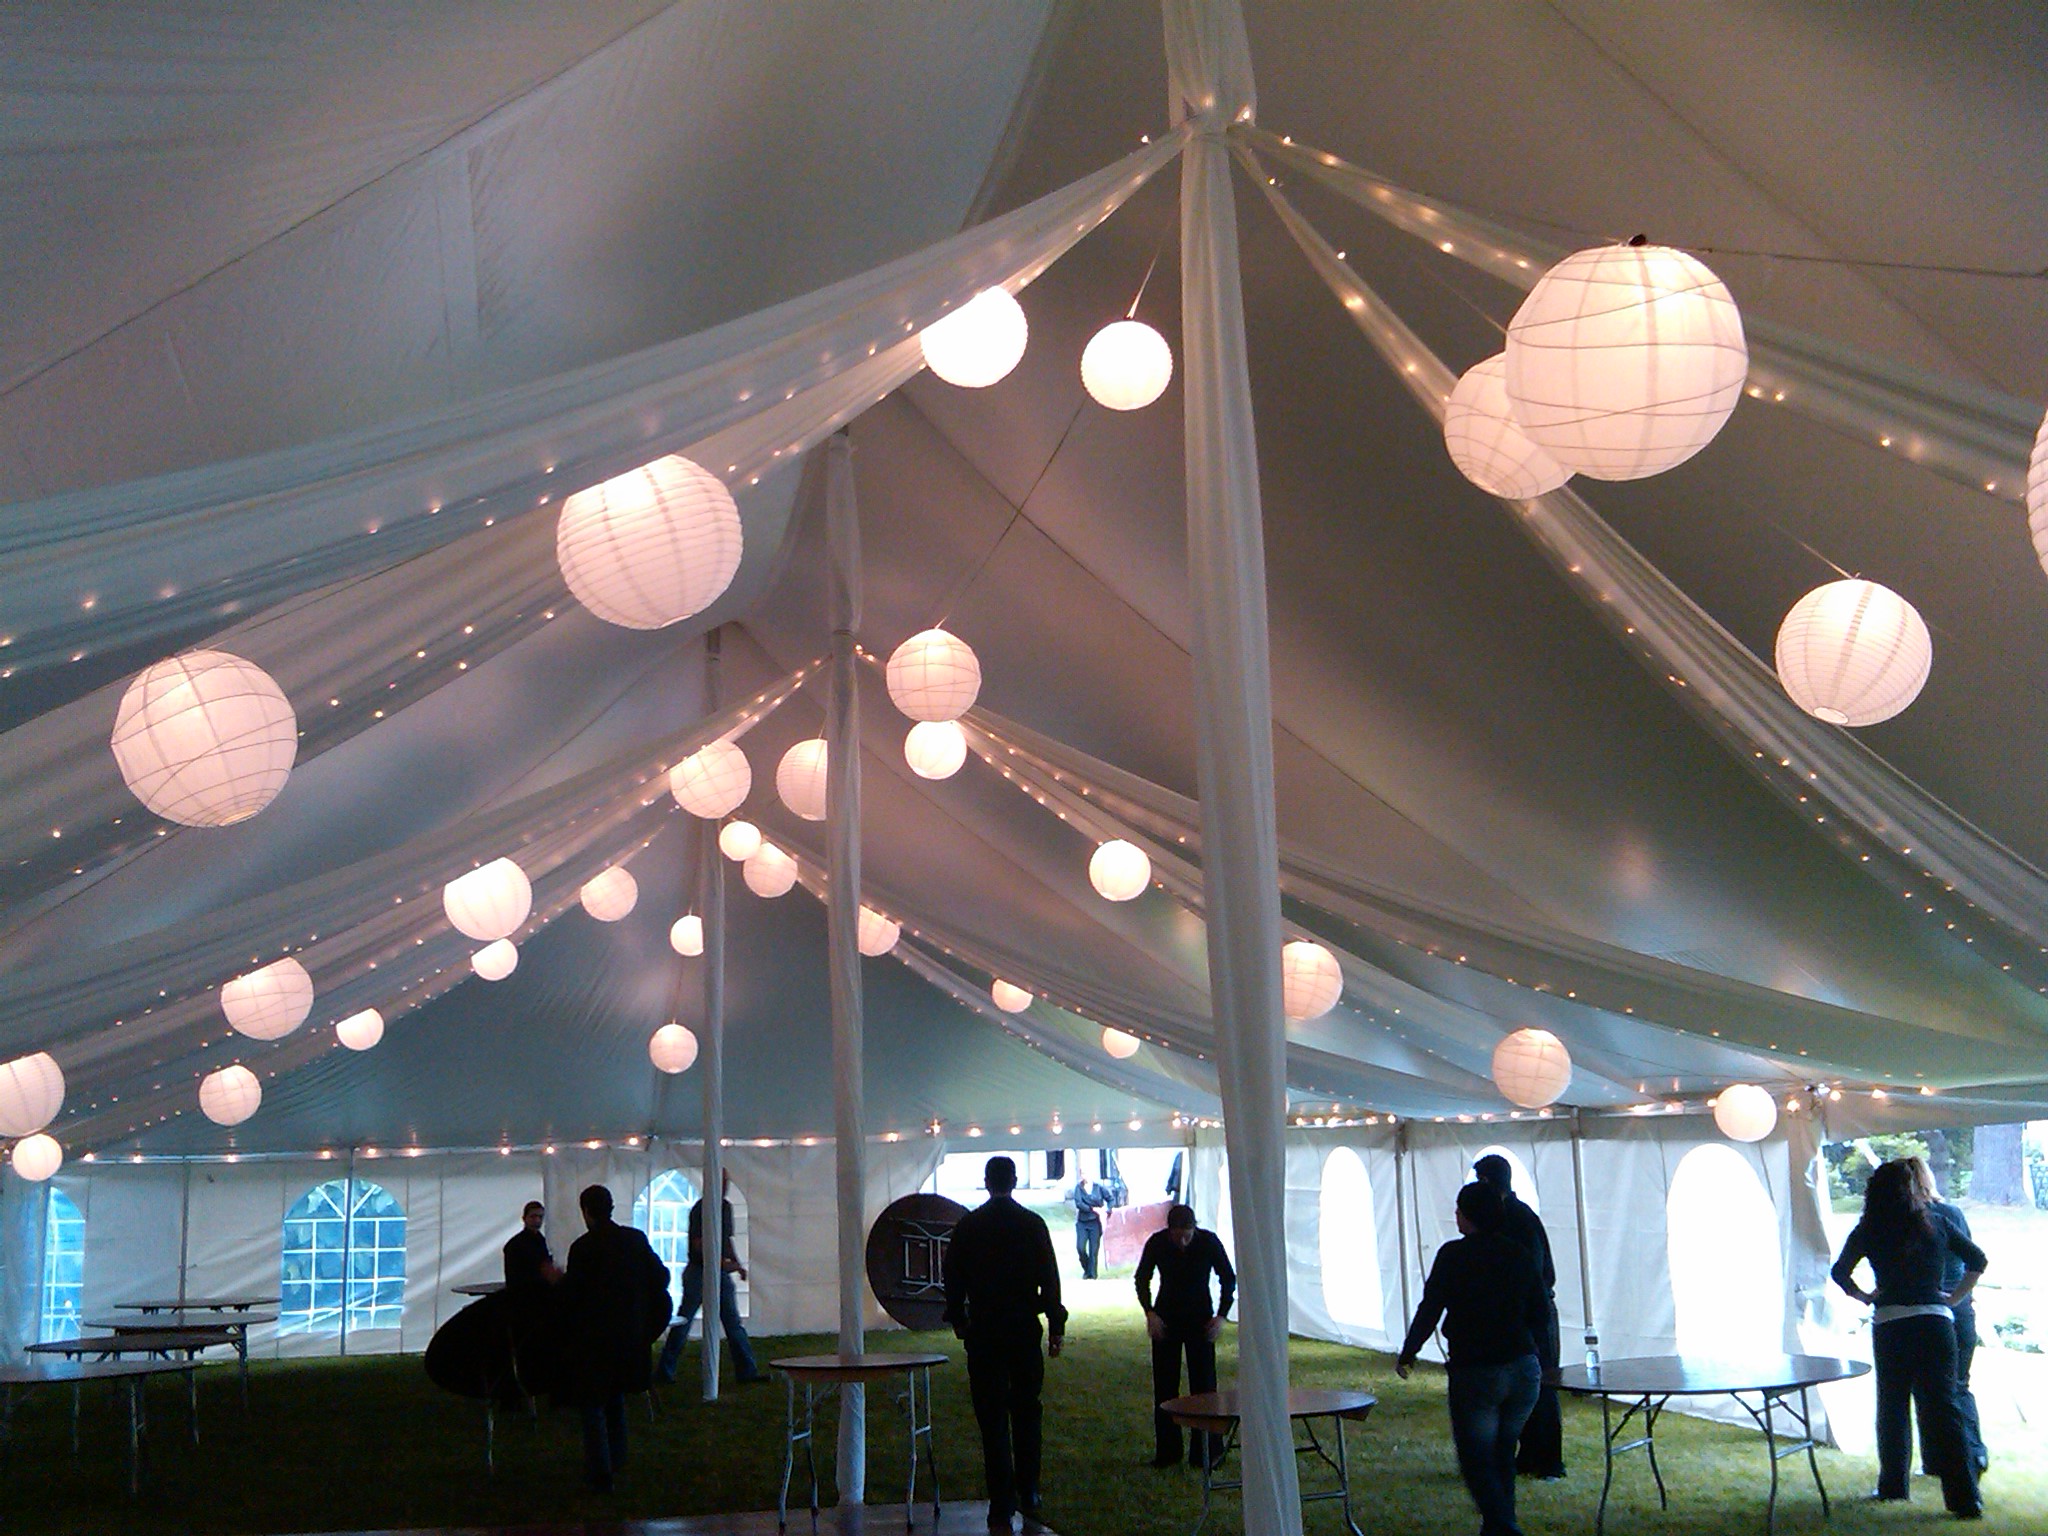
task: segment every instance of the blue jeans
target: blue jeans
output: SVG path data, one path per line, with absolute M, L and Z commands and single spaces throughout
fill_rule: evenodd
M 1482 1519 L 1481 1536 L 1520 1536 L 1515 1517 L 1515 1461 L 1518 1440 L 1538 1398 L 1542 1371 L 1533 1353 L 1506 1364 L 1449 1367 L 1448 1408 L 1460 1471 Z
M 626 1432 L 623 1394 L 613 1393 L 603 1398 L 587 1400 L 581 1404 L 586 1480 L 592 1488 L 602 1491 L 611 1490 L 615 1473 L 623 1467 L 626 1451 Z
M 702 1303 L 702 1272 L 700 1264 L 690 1264 L 684 1270 L 680 1304 L 667 1336 L 656 1370 L 657 1379 L 672 1382 L 690 1328 Z M 742 1381 L 757 1379 L 760 1375 L 738 1309 L 735 1282 L 732 1273 L 722 1271 L 720 1289 L 720 1320 L 738 1378 Z

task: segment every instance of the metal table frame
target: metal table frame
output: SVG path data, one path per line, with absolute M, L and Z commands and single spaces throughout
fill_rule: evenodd
M 109 1358 L 126 1353 L 150 1353 L 168 1357 L 168 1348 L 130 1351 L 116 1346 L 118 1338 L 128 1335 L 187 1335 L 193 1350 L 226 1345 L 236 1350 L 241 1401 L 245 1411 L 249 1405 L 248 1347 L 247 1334 L 252 1323 L 277 1321 L 274 1315 L 243 1312 L 238 1316 L 221 1316 L 206 1324 L 171 1323 L 154 1314 L 145 1313 L 135 1318 L 89 1319 L 85 1326 L 110 1329 L 114 1339 L 83 1338 L 64 1342 L 83 1345 L 102 1344 L 107 1346 L 97 1358 Z
M 931 1369 L 949 1361 L 941 1354 L 885 1355 L 793 1357 L 770 1361 L 770 1367 L 783 1373 L 786 1385 L 786 1431 L 784 1465 L 778 1501 L 778 1532 L 787 1530 L 789 1490 L 794 1476 L 797 1445 L 803 1444 L 809 1480 L 809 1507 L 814 1531 L 818 1522 L 820 1485 L 815 1450 L 817 1405 L 849 1383 L 867 1384 L 902 1375 L 906 1387 L 896 1398 L 906 1409 L 909 1459 L 904 1509 L 906 1531 L 913 1530 L 920 1441 L 931 1475 L 933 1525 L 936 1530 L 941 1512 L 941 1489 L 931 1403 Z M 798 1426 L 797 1387 L 800 1379 L 803 1386 L 802 1425 Z
M 1341 1501 L 1344 1523 L 1353 1536 L 1365 1536 L 1352 1514 L 1345 1421 L 1366 1419 L 1377 1401 L 1369 1394 L 1361 1394 L 1366 1400 L 1360 1405 L 1297 1412 L 1290 1406 L 1290 1422 L 1302 1425 L 1309 1442 L 1295 1445 L 1296 1456 L 1315 1456 L 1337 1474 L 1338 1487 L 1298 1494 L 1301 1505 L 1327 1501 Z M 1190 1536 L 1200 1532 L 1209 1517 L 1214 1493 L 1242 1490 L 1243 1478 L 1219 1479 L 1215 1473 L 1229 1453 L 1239 1448 L 1240 1414 L 1175 1413 L 1171 1405 L 1177 1398 L 1161 1405 L 1170 1418 L 1187 1429 L 1212 1435 L 1212 1449 L 1203 1467 L 1201 1512 Z M 1332 1419 L 1335 1456 L 1325 1447 L 1314 1427 L 1315 1419 Z
M 26 1379 L 7 1379 L 0 1395 L 0 1441 L 12 1442 L 15 1391 L 38 1386 L 72 1386 L 71 1447 L 75 1458 L 80 1450 L 80 1403 L 83 1386 L 90 1381 L 109 1381 L 125 1389 L 128 1405 L 129 1497 L 137 1497 L 146 1444 L 146 1382 L 155 1375 L 185 1374 L 188 1384 L 188 1434 L 195 1449 L 200 1439 L 197 1411 L 196 1377 L 203 1364 L 194 1357 L 181 1361 L 162 1359 L 139 1362 L 133 1369 L 102 1372 L 82 1371 L 79 1375 L 57 1374 Z

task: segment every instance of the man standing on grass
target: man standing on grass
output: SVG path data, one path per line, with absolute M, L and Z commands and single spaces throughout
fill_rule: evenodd
M 614 1222 L 614 1197 L 606 1186 L 598 1184 L 583 1189 L 578 1200 L 588 1230 L 571 1245 L 562 1286 L 567 1328 L 568 1378 L 582 1417 L 587 1482 L 596 1491 L 609 1493 L 626 1454 L 624 1394 L 647 1392 L 651 1381 L 651 1346 L 670 1320 L 668 1270 L 640 1230 Z
M 1500 1233 L 1529 1252 L 1536 1265 L 1547 1304 L 1545 1330 L 1536 1342 L 1543 1380 L 1535 1407 L 1521 1433 L 1516 1460 L 1516 1473 L 1545 1480 L 1564 1478 L 1561 1410 L 1555 1380 L 1561 1361 L 1560 1325 L 1555 1299 L 1556 1272 L 1547 1231 L 1539 1215 L 1512 1192 L 1512 1165 L 1500 1154 L 1487 1154 L 1474 1163 L 1473 1176 L 1490 1187 L 1501 1197 Z
M 1151 1340 L 1155 1410 L 1155 1455 L 1150 1465 L 1162 1468 L 1179 1464 L 1181 1447 L 1181 1428 L 1157 1406 L 1180 1394 L 1181 1358 L 1185 1354 L 1190 1394 L 1216 1390 L 1216 1344 L 1235 1298 L 1236 1274 L 1218 1236 L 1198 1227 L 1192 1207 L 1177 1203 L 1169 1208 L 1166 1227 L 1147 1238 L 1134 1278 Z M 1211 1464 L 1222 1454 L 1206 1431 L 1190 1432 L 1189 1459 L 1195 1466 Z M 1212 1307 L 1210 1276 L 1217 1280 L 1218 1296 Z M 1159 1283 L 1156 1305 L 1152 1290 L 1155 1273 Z
M 1075 1232 L 1077 1252 L 1083 1279 L 1096 1279 L 1104 1225 L 1104 1215 L 1110 1205 L 1109 1192 L 1098 1182 L 1081 1173 L 1070 1198 L 1076 1210 Z

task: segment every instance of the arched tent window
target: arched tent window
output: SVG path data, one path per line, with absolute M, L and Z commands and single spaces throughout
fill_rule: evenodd
M 1499 1155 L 1506 1159 L 1511 1169 L 1511 1192 L 1532 1210 L 1540 1214 L 1540 1201 L 1532 1175 L 1523 1160 L 1515 1151 L 1500 1145 L 1492 1145 L 1483 1149 L 1472 1158 L 1474 1165 L 1482 1158 L 1491 1155 Z
M 1679 1353 L 1723 1357 L 1783 1350 L 1785 1280 L 1777 1213 L 1759 1175 L 1744 1154 L 1725 1144 L 1706 1144 L 1685 1154 L 1673 1176 L 1667 1199 L 1667 1247 Z
M 406 1267 L 406 1218 L 400 1204 L 380 1186 L 365 1181 L 337 1179 L 314 1186 L 290 1208 L 283 1223 L 278 1333 L 333 1334 L 340 1332 L 344 1302 L 349 1332 L 400 1327 Z
M 80 1337 L 84 1251 L 84 1220 L 77 1206 L 63 1191 L 52 1189 L 49 1194 L 44 1229 L 39 1336 L 44 1343 Z
M 646 1233 L 656 1253 L 670 1269 L 670 1297 L 678 1303 L 682 1295 L 683 1273 L 688 1261 L 687 1243 L 688 1215 L 699 1196 L 696 1183 L 681 1171 L 670 1169 L 659 1173 L 634 1201 L 631 1224 Z
M 1336 1323 L 1378 1331 L 1385 1328 L 1383 1285 L 1379 1259 L 1373 1186 L 1365 1162 L 1355 1150 L 1342 1146 L 1331 1151 L 1323 1165 L 1319 1207 L 1320 1259 L 1323 1296 L 1330 1318 Z

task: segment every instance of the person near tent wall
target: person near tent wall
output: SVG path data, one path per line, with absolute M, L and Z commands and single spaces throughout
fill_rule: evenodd
M 1537 1342 L 1539 1362 L 1545 1375 L 1536 1402 L 1520 1436 L 1516 1460 L 1516 1473 L 1548 1480 L 1564 1477 L 1562 1419 L 1555 1378 L 1561 1364 L 1561 1340 L 1559 1318 L 1555 1300 L 1556 1270 L 1547 1231 L 1538 1213 L 1514 1194 L 1512 1186 L 1512 1165 L 1501 1154 L 1487 1154 L 1474 1163 L 1475 1178 L 1493 1188 L 1502 1200 L 1501 1232 L 1524 1247 L 1536 1261 L 1547 1304 L 1547 1325 Z
M 1109 1192 L 1098 1182 L 1092 1179 L 1083 1171 L 1079 1176 L 1070 1197 L 1076 1211 L 1075 1233 L 1076 1249 L 1083 1279 L 1096 1279 L 1104 1227 L 1104 1215 L 1111 1203 Z
M 504 1280 L 503 1300 L 513 1349 L 517 1384 L 529 1396 L 549 1388 L 555 1380 L 556 1287 L 562 1279 L 562 1270 L 555 1263 L 544 1233 L 546 1214 L 544 1203 L 534 1199 L 523 1207 L 521 1229 L 504 1244 L 501 1252 Z
M 1181 1361 L 1185 1355 L 1188 1392 L 1197 1393 L 1216 1390 L 1216 1344 L 1236 1296 L 1236 1273 L 1217 1234 L 1199 1227 L 1192 1207 L 1177 1203 L 1169 1209 L 1165 1228 L 1148 1237 L 1135 1272 L 1135 1285 L 1151 1340 L 1154 1398 L 1155 1451 L 1151 1466 L 1165 1468 L 1180 1463 L 1181 1428 L 1158 1405 L 1180 1394 Z M 1192 1464 L 1200 1466 L 1222 1455 L 1206 1431 L 1191 1431 L 1187 1453 Z M 1210 1281 L 1213 1275 L 1218 1292 L 1212 1305 Z M 1155 1274 L 1159 1282 L 1156 1302 L 1153 1292 Z
M 718 1294 L 719 1319 L 741 1384 L 756 1384 L 768 1380 L 756 1364 L 738 1307 L 736 1279 L 747 1279 L 747 1271 L 738 1258 L 733 1240 L 734 1222 L 732 1204 L 725 1194 L 730 1188 L 730 1173 L 724 1172 L 721 1181 L 721 1231 L 723 1239 Z M 701 1196 L 689 1212 L 687 1236 L 687 1263 L 681 1280 L 682 1294 L 655 1371 L 657 1382 L 673 1383 L 682 1349 L 704 1296 L 703 1203 Z
M 1988 1468 L 1988 1452 L 1982 1437 L 1980 1412 L 1971 1387 L 1971 1364 L 1979 1341 L 1973 1297 L 1966 1293 L 1952 1305 L 1957 1346 L 1956 1392 L 1966 1449 L 1980 1477 Z M 1935 1216 L 1959 1232 L 1965 1240 L 1973 1235 L 1961 1208 L 1942 1199 L 1929 1161 L 1915 1155 L 1905 1160 L 1913 1172 L 1914 1180 Z M 1945 1261 L 1942 1285 L 1952 1294 L 1960 1287 L 1964 1270 L 1963 1261 L 1950 1251 Z M 1929 1476 L 1937 1475 L 1922 1444 L 1922 1470 Z
M 562 1284 L 567 1356 L 565 1367 L 570 1388 L 582 1416 L 586 1480 L 596 1491 L 609 1492 L 626 1452 L 624 1395 L 647 1391 L 651 1384 L 651 1346 L 670 1320 L 668 1271 L 642 1231 L 613 1221 L 614 1199 L 609 1189 L 600 1184 L 585 1187 L 578 1199 L 588 1230 L 570 1246 Z

